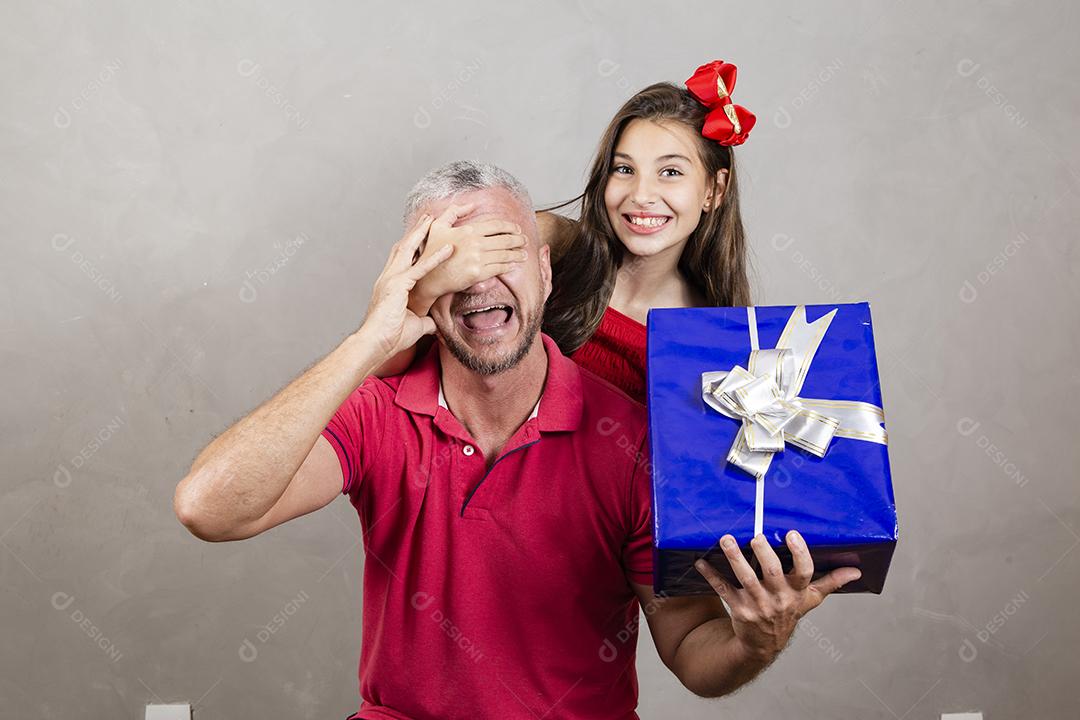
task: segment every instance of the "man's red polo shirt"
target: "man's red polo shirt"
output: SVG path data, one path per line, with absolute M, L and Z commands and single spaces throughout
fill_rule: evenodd
M 635 656 L 639 607 L 629 581 L 651 584 L 651 515 L 644 407 L 562 355 L 553 340 L 541 334 L 548 358 L 548 373 L 538 408 L 510 439 L 489 471 L 474 439 L 441 402 L 438 344 L 403 376 L 366 379 L 340 407 L 323 433 L 337 452 L 345 477 L 343 490 L 358 511 L 364 535 L 363 621 L 359 684 L 362 701 L 357 718 L 526 718 L 636 718 L 637 690 Z

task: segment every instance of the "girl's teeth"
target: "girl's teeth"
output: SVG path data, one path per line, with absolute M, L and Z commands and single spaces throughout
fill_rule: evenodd
M 631 217 L 631 222 L 636 225 L 647 227 L 656 227 L 665 223 L 668 218 L 660 217 L 647 218 Z

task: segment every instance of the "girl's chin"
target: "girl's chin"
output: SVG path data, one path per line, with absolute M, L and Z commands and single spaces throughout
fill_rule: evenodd
M 626 237 L 620 235 L 619 239 L 622 243 L 624 249 L 634 257 L 643 259 L 655 256 L 665 252 L 674 247 L 681 247 L 685 242 L 676 242 L 666 241 L 666 239 L 637 236 Z

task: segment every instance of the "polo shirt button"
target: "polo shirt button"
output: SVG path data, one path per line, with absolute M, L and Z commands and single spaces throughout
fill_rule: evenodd
M 468 456 L 472 456 L 475 451 L 474 447 L 470 445 L 465 445 L 463 448 L 464 455 Z

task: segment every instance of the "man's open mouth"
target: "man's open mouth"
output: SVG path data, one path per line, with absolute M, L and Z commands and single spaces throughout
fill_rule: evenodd
M 462 325 L 471 330 L 485 330 L 495 328 L 505 324 L 510 320 L 513 314 L 513 308 L 507 305 L 499 304 L 493 304 L 482 307 L 463 311 L 461 315 Z

